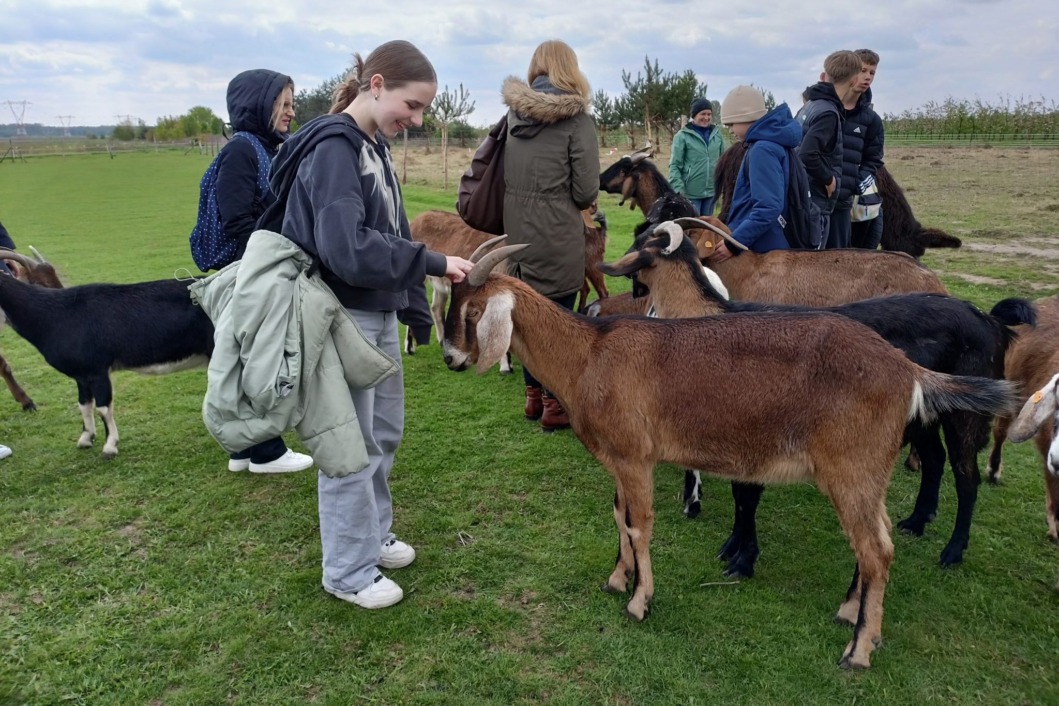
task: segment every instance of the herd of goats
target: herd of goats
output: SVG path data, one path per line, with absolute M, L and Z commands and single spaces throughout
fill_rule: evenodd
M 1034 437 L 1044 463 L 1048 534 L 1059 541 L 1059 414 L 1059 298 L 1000 300 L 988 314 L 948 294 L 939 277 L 916 259 L 929 247 L 959 247 L 960 240 L 917 222 L 901 189 L 883 169 L 878 179 L 886 213 L 883 250 L 775 251 L 710 262 L 711 253 L 721 242 L 742 250 L 720 218 L 695 216 L 687 200 L 674 192 L 644 150 L 623 157 L 600 175 L 600 187 L 645 214 L 625 256 L 605 264 L 606 219 L 594 209 L 583 213 L 587 276 L 577 313 L 565 311 L 503 272 L 505 259 L 521 247 L 467 227 L 455 213 L 428 211 L 411 222 L 413 237 L 435 251 L 467 257 L 477 264 L 463 284 L 432 277 L 432 312 L 448 368 L 510 371 L 512 353 L 563 403 L 577 437 L 615 479 L 614 515 L 619 537 L 619 555 L 603 590 L 631 594 L 625 612 L 636 621 L 645 618 L 654 592 L 650 553 L 653 519 L 653 468 L 662 461 L 686 468 L 684 514 L 699 514 L 699 472 L 731 480 L 735 514 L 732 531 L 719 550 L 728 576 L 751 577 L 759 553 L 755 512 L 765 485 L 810 480 L 829 498 L 857 559 L 853 579 L 835 617 L 855 628 L 839 664 L 864 669 L 881 638 L 883 603 L 894 548 L 884 499 L 900 448 L 910 446 L 906 465 L 920 471 L 921 483 L 914 509 L 897 527 L 918 536 L 935 517 L 946 455 L 956 484 L 957 510 L 954 531 L 939 560 L 945 567 L 963 561 L 980 479 L 976 456 L 994 435 L 987 471 L 990 483 L 1000 478 L 1002 443 Z M 188 296 L 188 284 L 175 279 L 133 284 L 91 284 L 65 288 L 44 257 L 0 250 L 16 276 L 0 276 L 0 314 L 60 372 L 76 380 L 82 423 L 78 447 L 94 446 L 97 412 L 107 433 L 102 455 L 112 458 L 118 451 L 110 372 L 119 368 L 159 374 L 203 364 L 213 351 L 213 324 Z M 717 173 L 722 202 L 729 204 L 740 152 L 731 148 Z M 24 410 L 36 408 L 0 356 L 0 373 Z M 603 275 L 632 278 L 632 293 L 609 297 Z M 724 376 L 692 375 L 688 372 L 721 367 Z M 600 298 L 587 305 L 590 283 Z

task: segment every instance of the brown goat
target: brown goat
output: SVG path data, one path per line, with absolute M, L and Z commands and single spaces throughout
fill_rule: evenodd
M 876 184 L 882 199 L 883 225 L 881 248 L 886 251 L 903 252 L 917 258 L 921 257 L 927 248 L 958 248 L 963 244 L 959 239 L 939 229 L 923 227 L 915 217 L 903 190 L 886 168 L 882 166 L 876 176 Z M 728 219 L 737 176 L 747 149 L 747 143 L 740 141 L 729 146 L 718 162 L 715 172 L 715 185 L 722 202 L 719 216 L 724 222 Z
M 597 204 L 593 203 L 590 208 L 581 212 L 585 237 L 585 278 L 580 291 L 580 302 L 577 309 L 581 314 L 585 312 L 590 291 L 590 284 L 596 291 L 599 300 L 606 299 L 609 295 L 604 276 L 598 267 L 604 260 L 607 241 L 607 232 L 606 219 L 604 213 L 598 210 Z
M 600 174 L 600 189 L 607 193 L 622 195 L 618 205 L 623 205 L 628 199 L 630 210 L 639 207 L 645 217 L 657 199 L 668 193 L 675 193 L 669 182 L 649 159 L 653 154 L 653 147 L 648 143 L 644 148 L 623 157 Z
M 1059 370 L 1059 297 L 1055 296 L 1036 300 L 1038 319 L 1036 328 L 1021 326 L 1019 336 L 1005 356 L 1005 377 L 1018 384 L 1022 402 L 1045 385 Z M 1045 507 L 1049 538 L 1059 543 L 1059 477 L 1049 472 L 1048 464 L 1049 452 L 1055 433 L 1053 426 L 1045 423 L 1035 437 L 1036 446 L 1044 462 L 1044 473 L 1046 496 Z M 1002 448 L 1013 420 L 1009 417 L 997 417 L 992 434 L 994 442 L 988 463 L 988 481 L 995 484 L 1003 473 Z
M 871 330 L 844 317 L 828 314 L 755 314 L 675 320 L 637 318 L 593 319 L 563 311 L 519 281 L 490 271 L 520 244 L 486 253 L 464 282 L 453 286 L 442 354 L 451 370 L 487 370 L 510 347 L 561 402 L 580 441 L 612 475 L 616 484 L 613 512 L 619 535 L 618 558 L 603 590 L 623 594 L 632 580 L 634 591 L 625 612 L 636 621 L 645 618 L 654 592 L 650 547 L 653 527 L 653 469 L 660 461 L 705 470 L 722 478 L 761 484 L 790 483 L 812 479 L 832 503 L 858 560 L 853 581 L 836 617 L 855 628 L 839 664 L 866 669 L 881 634 L 884 595 L 894 552 L 885 502 L 892 467 L 908 419 L 929 419 L 950 408 L 992 413 L 1010 403 L 1006 382 L 941 375 L 915 365 Z M 700 370 L 724 370 L 723 376 L 688 374 Z
M 7 261 L 18 279 L 29 283 L 51 288 L 59 289 L 64 288 L 52 265 L 45 260 L 36 249 L 31 248 L 36 259 L 29 258 L 19 253 L 5 249 L 0 249 L 0 259 Z M 16 402 L 18 402 L 24 411 L 36 411 L 36 405 L 15 379 L 9 363 L 0 354 L 0 374 Z M 0 329 L 6 321 L 0 310 Z
M 744 252 L 719 263 L 711 262 L 711 256 L 722 237 L 706 228 L 688 231 L 688 237 L 694 241 L 703 261 L 720 276 L 733 299 L 817 307 L 837 305 L 870 298 L 902 293 L 919 292 L 947 294 L 947 290 L 934 272 L 910 256 L 903 253 L 850 249 L 814 251 L 806 250 L 776 250 L 765 253 Z

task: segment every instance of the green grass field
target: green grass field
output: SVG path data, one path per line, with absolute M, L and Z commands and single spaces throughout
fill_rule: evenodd
M 0 441 L 15 451 L 0 467 L 0 704 L 629 704 L 1059 704 L 1059 596 L 1053 591 L 1059 554 L 1045 536 L 1041 466 L 1032 445 L 1008 446 L 1003 484 L 982 487 L 964 565 L 948 571 L 936 565 L 955 517 L 955 494 L 946 476 L 937 519 L 920 539 L 897 534 L 881 646 L 866 673 L 846 673 L 835 666 L 851 631 L 830 621 L 848 586 L 854 558 L 826 499 L 808 484 L 768 490 L 758 515 L 762 553 L 754 579 L 731 585 L 713 556 L 731 526 L 728 484 L 707 482 L 701 518 L 689 522 L 680 513 L 681 472 L 665 465 L 656 473 L 654 564 L 656 595 L 649 619 L 637 625 L 621 615 L 626 599 L 599 591 L 613 565 L 617 536 L 611 512 L 614 483 L 569 431 L 546 436 L 521 417 L 522 376 L 455 374 L 444 368 L 436 342 L 406 360 L 407 432 L 392 480 L 398 534 L 418 549 L 416 564 L 390 574 L 405 588 L 406 599 L 395 608 L 368 613 L 322 593 L 314 472 L 271 477 L 227 473 L 224 454 L 200 423 L 204 370 L 153 378 L 123 372 L 113 375 L 121 454 L 112 462 L 74 447 L 80 428 L 74 383 L 49 367 L 35 350 L 6 327 L 0 347 L 40 411 L 24 414 L 6 394 L 0 394 Z M 0 165 L 0 216 L 22 250 L 33 244 L 56 264 L 68 285 L 100 281 L 126 282 L 180 276 L 193 269 L 187 244 L 207 156 L 160 153 L 40 159 Z M 1042 297 L 1059 292 L 1058 256 L 1027 256 L 1026 247 L 1045 251 L 1059 229 L 1059 157 L 1052 152 L 911 150 L 887 155 L 921 220 L 965 238 L 965 248 L 925 256 L 955 293 L 987 308 L 1004 296 Z M 609 257 L 623 253 L 639 215 L 600 195 L 610 223 Z M 898 466 L 888 497 L 894 521 L 911 512 L 920 479 Z M 456 191 L 418 185 L 405 190 L 410 217 L 427 208 L 451 209 Z

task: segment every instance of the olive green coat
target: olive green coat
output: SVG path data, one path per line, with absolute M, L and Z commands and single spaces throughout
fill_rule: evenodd
M 597 198 L 599 190 L 599 154 L 594 123 L 588 112 L 589 100 L 579 95 L 536 91 L 523 81 L 510 76 L 503 84 L 502 94 L 504 102 L 510 109 L 507 116 L 509 133 L 505 149 L 505 179 L 504 222 L 509 244 L 531 243 L 531 247 L 513 255 L 508 262 L 508 271 L 547 297 L 557 298 L 579 291 L 585 276 L 584 231 L 580 210 L 588 208 Z

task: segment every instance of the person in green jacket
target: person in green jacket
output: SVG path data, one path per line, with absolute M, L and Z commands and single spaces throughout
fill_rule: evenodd
M 688 198 L 692 203 L 699 215 L 713 215 L 717 199 L 714 181 L 714 174 L 717 163 L 725 148 L 720 131 L 712 123 L 712 106 L 709 100 L 701 97 L 693 99 L 689 112 L 691 119 L 674 138 L 669 169 L 669 179 L 674 190 Z

